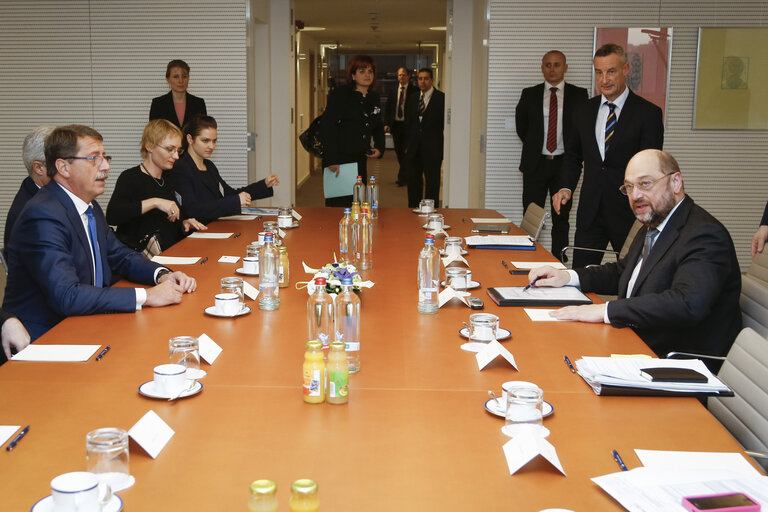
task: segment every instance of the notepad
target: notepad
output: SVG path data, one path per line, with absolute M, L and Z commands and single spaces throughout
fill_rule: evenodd
M 163 265 L 190 265 L 195 264 L 202 258 L 198 257 L 173 257 L 157 255 L 150 260 L 156 263 Z
M 323 172 L 323 176 L 324 198 L 332 198 L 346 196 L 351 196 L 353 193 L 353 189 L 358 173 L 357 162 L 339 165 L 339 172 L 338 176 L 326 166 Z
M 256 219 L 258 217 L 255 215 L 233 215 L 229 216 L 221 217 L 217 220 L 245 221 L 251 221 Z
M 102 345 L 46 345 L 30 344 L 24 349 L 11 357 L 12 361 L 64 362 L 83 362 L 88 360 Z
M 13 435 L 18 429 L 19 431 L 20 426 L 12 426 L 0 425 L 0 446 L 4 445 Z
M 558 261 L 545 262 L 517 261 L 509 261 L 515 268 L 522 270 L 530 270 L 544 266 L 551 266 L 557 269 L 566 269 L 565 265 Z
M 199 232 L 196 232 L 189 235 L 188 238 L 207 239 L 226 239 L 232 236 L 233 234 L 232 232 L 228 233 Z

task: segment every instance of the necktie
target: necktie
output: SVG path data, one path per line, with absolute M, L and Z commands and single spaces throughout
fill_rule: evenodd
M 405 87 L 401 85 L 399 96 L 397 110 L 397 118 L 401 120 L 404 116 L 403 110 L 405 91 Z
M 658 229 L 654 228 L 648 231 L 646 235 L 644 243 L 642 252 L 643 264 L 644 265 L 648 258 L 651 249 L 655 241 L 656 237 L 659 233 Z
M 550 92 L 551 90 L 549 109 L 548 127 L 547 136 L 546 148 L 551 154 L 557 149 L 557 128 L 558 108 L 557 95 L 556 97 L 557 87 L 550 87 Z
M 421 92 L 418 106 L 418 110 L 419 116 L 422 116 L 425 110 L 424 96 L 423 92 L 422 94 Z
M 605 131 L 605 136 L 604 155 L 607 155 L 617 122 L 617 118 L 615 112 L 616 105 L 614 103 L 606 102 L 607 105 L 610 110 L 609 114 L 606 120 Z
M 89 206 L 86 212 L 88 220 L 88 227 L 90 238 L 91 247 L 93 252 L 95 272 L 94 281 L 94 286 L 99 287 L 103 287 L 103 273 L 101 257 L 98 241 L 95 218 L 94 218 L 92 206 Z

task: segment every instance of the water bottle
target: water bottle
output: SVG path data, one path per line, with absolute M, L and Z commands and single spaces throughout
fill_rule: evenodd
M 326 277 L 317 277 L 315 280 L 315 290 L 309 297 L 307 302 L 308 334 L 308 340 L 317 340 L 321 342 L 323 346 L 323 351 L 326 356 L 334 333 L 334 315 L 333 300 L 326 290 Z
M 361 257 L 361 226 L 363 215 L 361 214 L 356 218 L 352 215 L 352 221 L 350 225 L 351 231 L 351 236 L 349 245 L 351 256 L 351 263 L 358 269 L 360 269 Z
M 367 187 L 367 201 L 370 205 L 371 211 L 371 219 L 378 219 L 379 211 L 379 188 L 377 182 L 376 184 L 375 176 L 371 176 L 369 179 L 369 183 Z
M 435 240 L 433 235 L 427 234 L 425 241 L 425 247 L 420 251 L 418 266 L 418 280 L 419 292 L 418 309 L 419 313 L 430 314 L 436 314 L 438 310 L 439 276 L 440 270 L 440 263 L 438 251 L 434 246 Z
M 357 224 L 358 230 L 357 243 L 359 254 L 359 262 L 358 269 L 371 269 L 373 264 L 373 225 L 368 211 L 364 208 L 361 212 L 361 217 Z
M 353 251 L 354 247 L 353 240 L 353 220 L 351 216 L 351 208 L 344 208 L 344 215 L 339 224 L 339 240 L 340 262 L 346 264 L 353 264 Z
M 341 291 L 335 299 L 335 319 L 336 341 L 344 342 L 350 373 L 357 373 L 360 369 L 360 309 L 361 303 L 359 298 L 353 290 L 353 281 L 352 277 L 343 277 Z
M 357 175 L 356 182 L 353 187 L 353 202 L 357 202 L 358 204 L 362 204 L 365 200 L 365 186 L 362 181 L 362 177 Z
M 259 254 L 259 263 L 260 267 L 259 280 L 259 309 L 264 310 L 275 310 L 279 308 L 279 299 L 278 276 L 279 258 L 277 248 L 274 246 L 272 233 L 266 233 L 264 237 L 264 243 L 260 249 Z

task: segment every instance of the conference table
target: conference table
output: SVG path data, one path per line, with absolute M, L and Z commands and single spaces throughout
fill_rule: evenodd
M 85 469 L 85 434 L 99 427 L 129 428 L 152 409 L 176 432 L 155 460 L 131 440 L 130 467 L 136 485 L 120 493 L 127 511 L 180 510 L 247 510 L 249 483 L 262 477 L 276 481 L 282 510 L 287 510 L 291 481 L 308 477 L 318 482 L 322 511 L 538 510 L 557 507 L 576 511 L 621 510 L 590 478 L 619 470 L 610 452 L 617 449 L 629 468 L 640 466 L 634 448 L 703 451 L 741 451 L 738 444 L 695 398 L 657 397 L 600 397 L 563 362 L 566 354 L 574 361 L 583 355 L 652 354 L 633 331 L 600 324 L 531 321 L 520 307 L 497 307 L 485 293 L 488 286 L 521 286 L 528 283 L 525 275 L 510 275 L 501 260 L 555 261 L 538 243 L 535 251 L 470 249 L 466 257 L 479 288 L 472 291 L 513 335 L 502 343 L 515 357 L 519 372 L 499 358 L 480 372 L 474 354 L 461 350 L 460 328 L 473 311 L 454 298 L 433 316 L 417 313 L 416 263 L 425 238 L 425 218 L 406 209 L 383 209 L 375 223 L 373 268 L 361 274 L 376 285 L 362 291 L 361 372 L 351 375 L 348 405 L 307 404 L 302 401 L 302 362 L 307 335 L 306 314 L 307 291 L 293 286 L 312 277 L 301 266 L 320 268 L 338 254 L 339 208 L 300 208 L 300 227 L 285 232 L 290 261 L 290 287 L 280 289 L 280 308 L 275 311 L 260 311 L 255 301 L 246 300 L 253 312 L 235 319 L 206 316 L 222 277 L 233 276 L 242 263 L 218 263 L 221 255 L 245 256 L 246 246 L 262 229 L 262 220 L 216 221 L 208 231 L 242 233 L 224 240 L 186 238 L 163 255 L 208 257 L 207 263 L 174 267 L 197 279 L 198 289 L 176 306 L 143 309 L 133 314 L 110 314 L 67 318 L 38 340 L 40 344 L 111 344 L 111 349 L 102 360 L 79 363 L 10 362 L 0 367 L 0 424 L 32 426 L 15 451 L 0 453 L 0 510 L 25 510 L 50 492 L 49 481 L 58 474 Z M 528 380 L 540 386 L 555 413 L 544 420 L 567 476 L 539 457 L 511 476 L 501 446 L 510 439 L 500 431 L 505 421 L 483 409 L 490 389 L 500 394 L 503 381 Z M 207 334 L 224 349 L 213 365 L 201 364 L 207 372 L 200 394 L 171 402 L 146 398 L 138 393 L 138 385 L 152 379 L 153 366 L 167 362 L 169 337 Z M 450 236 L 470 236 L 472 217 L 498 217 L 496 211 L 477 209 L 442 209 Z M 245 279 L 258 288 L 258 277 Z

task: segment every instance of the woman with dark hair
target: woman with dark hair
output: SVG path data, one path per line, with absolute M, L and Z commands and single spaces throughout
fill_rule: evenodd
M 274 174 L 270 174 L 264 179 L 239 189 L 232 188 L 222 179 L 216 166 L 208 159 L 215 149 L 217 141 L 217 123 L 213 117 L 201 115 L 195 117 L 185 124 L 183 132 L 185 153 L 175 164 L 171 173 L 173 184 L 181 200 L 181 207 L 185 216 L 198 219 L 205 224 L 220 217 L 239 214 L 242 206 L 250 206 L 252 200 L 273 196 L 272 186 L 279 185 L 279 178 Z
M 376 63 L 370 56 L 359 55 L 350 59 L 347 68 L 347 85 L 339 86 L 329 94 L 326 108 L 321 119 L 320 132 L 324 147 L 323 166 L 329 168 L 338 176 L 340 163 L 357 163 L 358 174 L 367 183 L 367 158 L 381 158 L 385 148 L 384 130 L 380 110 L 380 97 L 373 89 L 376 83 Z M 351 190 L 349 196 L 326 199 L 326 206 L 351 206 L 352 197 Z M 373 138 L 373 149 L 370 145 Z
M 187 91 L 190 69 L 189 65 L 182 60 L 176 59 L 168 63 L 166 71 L 166 79 L 171 89 L 167 94 L 157 97 L 152 100 L 149 116 L 149 120 L 160 119 L 165 119 L 181 128 L 186 121 L 198 115 L 207 115 L 206 103 L 202 98 L 191 95 Z
M 176 201 L 174 190 L 164 175 L 164 171 L 170 170 L 178 159 L 181 146 L 182 135 L 179 129 L 167 120 L 159 119 L 148 122 L 144 130 L 141 139 L 140 150 L 143 160 L 139 165 L 123 171 L 118 178 L 106 212 L 107 223 L 117 226 L 116 235 L 123 243 L 137 251 L 143 251 L 147 246 L 152 236 L 156 234 L 161 250 L 165 250 L 183 238 L 191 229 L 204 230 L 208 228 L 193 218 L 184 218 Z

